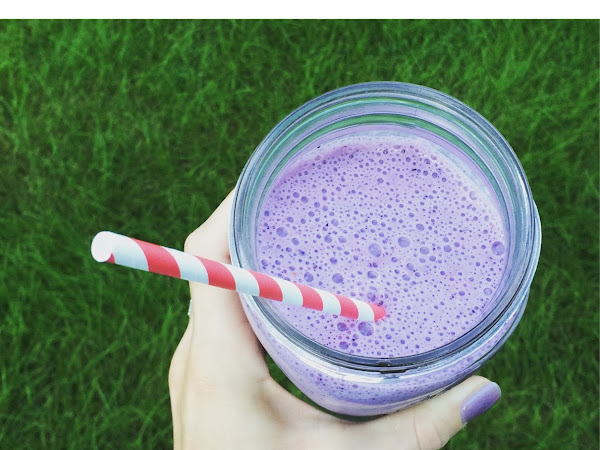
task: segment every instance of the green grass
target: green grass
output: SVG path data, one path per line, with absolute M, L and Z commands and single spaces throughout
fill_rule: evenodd
M 527 309 L 519 327 L 500 352 L 479 371 L 502 385 L 503 400 L 452 440 L 448 449 L 598 448 L 598 193 L 599 27 L 597 21 L 241 21 L 0 21 L 0 386 L 0 448 L 166 448 L 172 445 L 167 376 L 170 358 L 186 325 L 187 283 L 122 268 L 97 265 L 88 253 L 92 236 L 103 228 L 181 249 L 186 235 L 204 220 L 233 186 L 246 160 L 265 134 L 292 109 L 326 91 L 352 83 L 375 80 L 396 80 L 426 85 L 443 91 L 471 105 L 491 121 L 510 142 L 525 168 L 541 217 L 544 236 L 542 254 Z M 274 366 L 273 376 L 294 390 Z

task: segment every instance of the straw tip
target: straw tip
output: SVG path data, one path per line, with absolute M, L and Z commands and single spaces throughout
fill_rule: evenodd
M 112 254 L 115 240 L 115 234 L 111 232 L 107 231 L 102 231 L 97 233 L 93 239 L 91 245 L 91 253 L 94 259 L 98 262 L 105 262 L 109 260 Z
M 376 305 L 371 305 L 374 315 L 374 321 L 377 321 L 384 317 L 386 314 L 386 312 L 384 308 L 380 306 Z

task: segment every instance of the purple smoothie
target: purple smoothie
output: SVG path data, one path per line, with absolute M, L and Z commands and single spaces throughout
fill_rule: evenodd
M 506 264 L 507 236 L 496 201 L 489 194 L 489 188 L 475 170 L 458 157 L 450 145 L 407 134 L 378 132 L 353 135 L 315 145 L 288 163 L 273 183 L 262 205 L 257 233 L 257 262 L 262 271 L 286 279 L 383 305 L 387 312 L 386 317 L 376 323 L 360 322 L 315 311 L 274 303 L 277 313 L 305 336 L 334 350 L 365 357 L 392 358 L 419 354 L 442 346 L 461 336 L 478 324 L 494 304 L 494 293 L 500 284 Z

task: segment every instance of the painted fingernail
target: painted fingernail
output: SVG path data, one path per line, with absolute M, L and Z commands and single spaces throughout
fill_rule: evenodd
M 501 390 L 497 383 L 489 382 L 465 399 L 462 405 L 460 413 L 463 425 L 482 414 L 493 406 L 501 396 Z

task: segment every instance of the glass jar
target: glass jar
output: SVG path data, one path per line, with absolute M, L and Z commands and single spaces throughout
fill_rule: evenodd
M 377 358 L 352 355 L 324 346 L 302 334 L 278 316 L 270 301 L 244 294 L 240 295 L 245 312 L 254 331 L 264 347 L 288 378 L 314 402 L 335 413 L 356 416 L 370 416 L 388 413 L 410 406 L 452 387 L 473 373 L 498 350 L 515 328 L 525 309 L 531 282 L 538 262 L 541 244 L 541 228 L 538 213 L 522 167 L 508 143 L 488 121 L 468 106 L 447 95 L 432 89 L 412 84 L 391 82 L 373 82 L 348 86 L 325 94 L 308 102 L 284 118 L 263 140 L 249 159 L 238 181 L 235 194 L 230 233 L 230 249 L 233 264 L 260 272 L 256 249 L 258 216 L 263 202 L 278 175 L 294 159 L 314 143 L 352 134 L 364 127 L 401 130 L 453 148 L 456 162 L 473 176 L 481 180 L 500 212 L 508 237 L 504 275 L 494 295 L 494 305 L 474 327 L 451 342 L 426 352 L 397 358 Z

